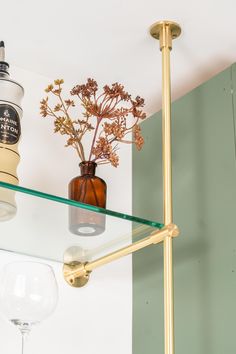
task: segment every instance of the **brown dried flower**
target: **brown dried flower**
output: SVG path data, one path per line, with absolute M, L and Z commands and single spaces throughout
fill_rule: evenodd
M 56 79 L 58 80 L 54 80 L 54 84 L 59 86 L 64 83 L 64 80 L 62 79 Z
M 144 140 L 141 134 L 141 130 L 139 125 L 136 125 L 133 130 L 134 130 L 133 135 L 134 133 L 134 142 L 138 150 L 142 150 L 141 149 L 144 143 Z
M 50 85 L 47 85 L 49 86 L 45 89 L 46 90 L 44 91 L 48 93 L 52 91 L 54 87 L 53 86 L 51 83 Z
M 54 118 L 54 132 L 69 136 L 65 145 L 74 147 L 82 161 L 86 160 L 95 161 L 99 164 L 109 163 L 116 168 L 119 163 L 119 158 L 116 152 L 118 143 L 134 143 L 139 151 L 142 147 L 144 142 L 138 122 L 146 118 L 146 114 L 141 109 L 144 105 L 144 99 L 138 96 L 133 100 L 130 94 L 124 90 L 124 86 L 118 83 L 114 83 L 110 86 L 104 85 L 102 92 L 98 95 L 98 83 L 93 79 L 89 78 L 85 84 L 77 85 L 70 91 L 70 95 L 78 97 L 84 110 L 82 113 L 84 119 L 73 119 L 71 109 L 75 107 L 74 100 L 62 98 L 62 85 L 65 81 L 61 79 L 54 80 L 54 84 L 49 84 L 45 91 L 57 98 L 58 102 L 52 108 L 49 104 L 49 96 L 41 100 L 40 105 L 40 113 L 42 117 L 50 116 Z M 88 160 L 85 158 L 84 148 L 82 142 L 83 138 L 87 132 L 93 132 Z M 128 140 L 127 135 L 133 134 L 134 140 Z

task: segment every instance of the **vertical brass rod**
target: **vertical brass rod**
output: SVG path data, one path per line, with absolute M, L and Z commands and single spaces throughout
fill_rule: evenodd
M 160 43 L 162 54 L 162 143 L 163 165 L 163 197 L 164 221 L 165 225 L 172 223 L 172 179 L 171 156 L 171 94 L 170 71 L 170 53 L 172 41 L 171 32 L 169 25 L 163 24 L 160 34 Z M 174 319 L 173 296 L 173 277 L 172 254 L 172 238 L 168 236 L 164 241 L 164 300 L 165 342 L 165 354 L 174 354 Z
M 171 91 L 170 68 L 170 51 L 172 48 L 172 40 L 178 37 L 181 33 L 181 29 L 179 25 L 172 21 L 159 21 L 151 26 L 150 31 L 151 36 L 159 40 L 162 53 L 162 142 L 163 174 L 163 199 L 164 223 L 165 225 L 172 224 L 172 172 L 171 149 Z M 165 346 L 165 354 L 174 354 L 174 314 L 173 281 L 172 247 L 172 238 L 170 234 L 164 240 L 164 296 Z
M 162 47 L 162 90 L 163 94 L 162 103 L 162 139 L 163 167 L 163 191 L 164 195 L 163 197 L 164 221 L 165 225 L 172 223 L 172 178 L 171 155 L 171 110 L 170 73 L 170 49 L 167 47 Z

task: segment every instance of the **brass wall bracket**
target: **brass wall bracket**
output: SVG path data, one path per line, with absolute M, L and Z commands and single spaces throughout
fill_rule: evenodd
M 165 240 L 166 237 L 175 237 L 179 235 L 179 228 L 174 224 L 169 224 L 160 230 L 154 231 L 147 237 L 128 246 L 107 255 L 91 262 L 87 262 L 83 263 L 82 262 L 74 261 L 70 263 L 65 264 L 63 269 L 64 277 L 68 284 L 74 287 L 82 287 L 87 284 L 91 272 L 96 268 L 103 265 L 111 262 L 124 256 L 131 254 L 152 244 L 156 244 L 160 243 Z
M 76 288 L 85 286 L 89 280 L 89 276 L 91 272 L 87 271 L 86 271 L 85 267 L 86 263 L 82 263 L 78 261 L 74 261 L 68 264 L 64 264 L 63 269 L 64 278 L 69 285 Z

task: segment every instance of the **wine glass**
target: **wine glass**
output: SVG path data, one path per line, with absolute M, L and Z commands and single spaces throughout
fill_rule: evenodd
M 21 353 L 24 354 L 25 339 L 33 326 L 50 316 L 56 307 L 58 298 L 58 289 L 53 269 L 48 265 L 39 262 L 22 261 L 18 262 L 13 262 L 6 265 L 3 268 L 0 275 L 0 310 L 7 319 L 15 325 L 20 330 L 22 337 L 22 349 Z

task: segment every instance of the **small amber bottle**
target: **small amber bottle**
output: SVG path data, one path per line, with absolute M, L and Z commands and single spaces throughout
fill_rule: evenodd
M 69 199 L 71 199 L 83 203 L 88 204 L 102 208 L 106 208 L 106 193 L 107 187 L 105 181 L 95 175 L 97 164 L 92 161 L 84 161 L 79 164 L 81 172 L 81 176 L 73 178 L 69 184 Z M 72 233 L 83 236 L 93 236 L 101 234 L 105 229 L 105 215 L 97 213 L 84 209 L 74 207 L 70 207 L 69 212 L 69 228 Z

